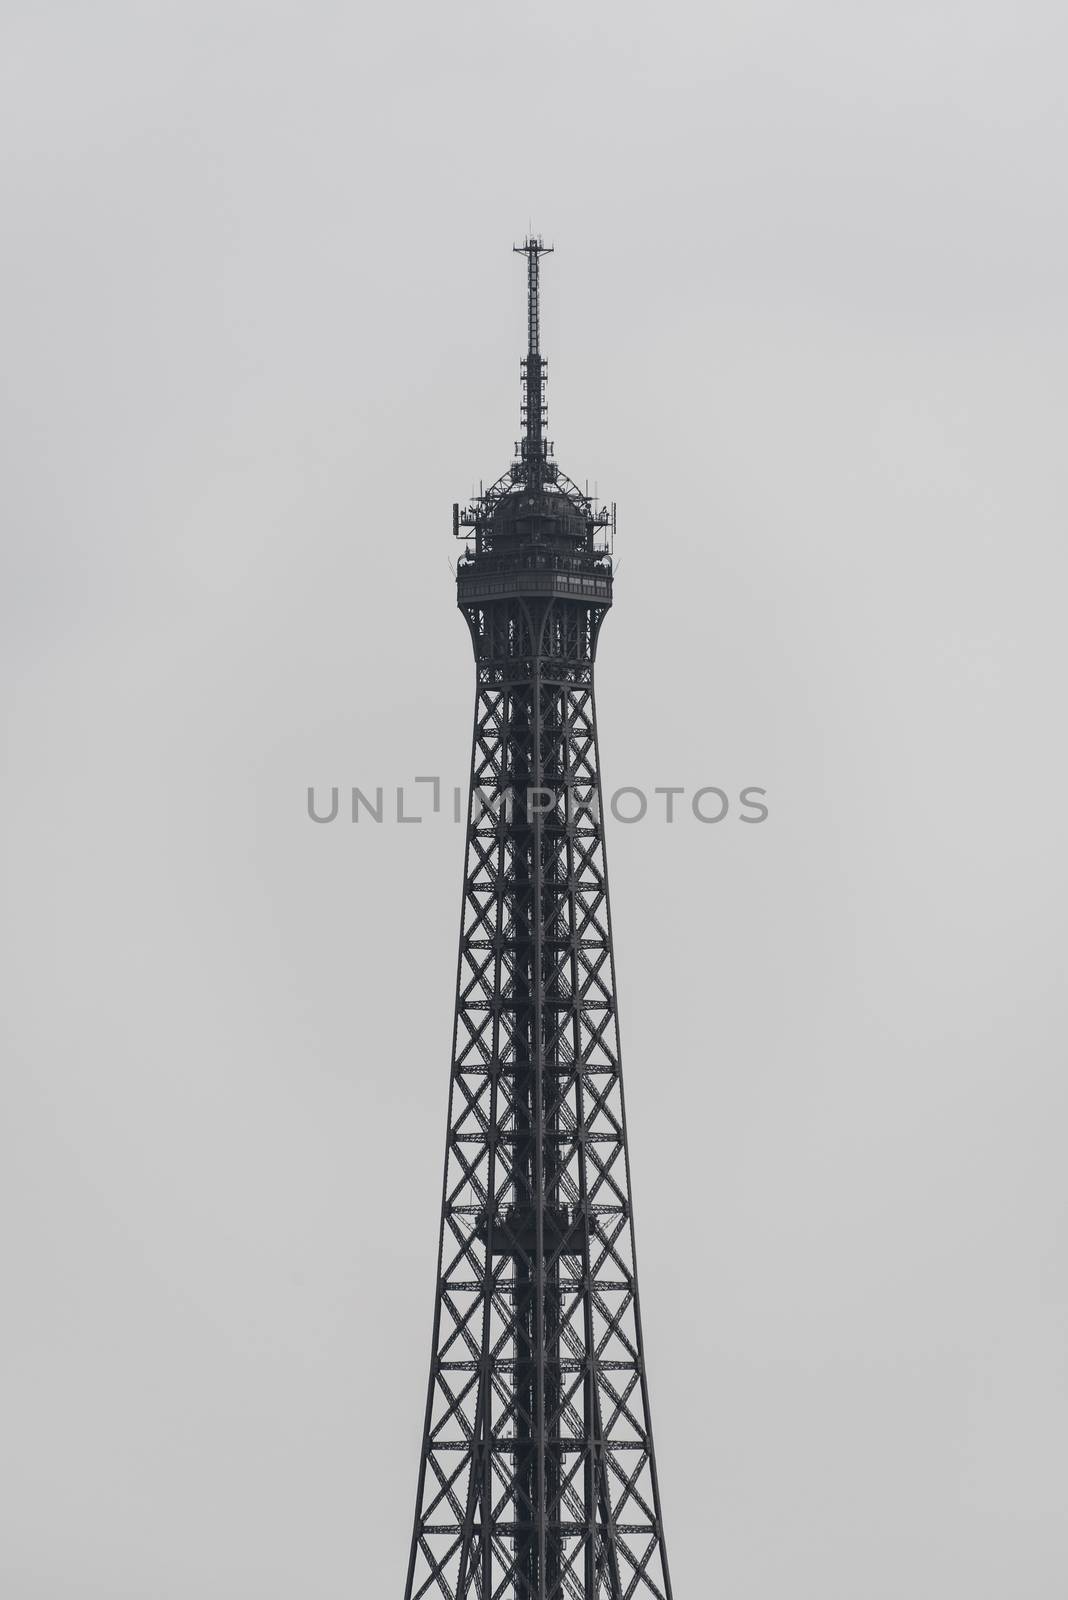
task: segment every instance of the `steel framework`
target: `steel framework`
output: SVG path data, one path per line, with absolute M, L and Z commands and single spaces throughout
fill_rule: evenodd
M 540 238 L 527 238 L 528 348 L 523 363 L 523 436 L 510 469 L 467 508 L 453 507 L 454 531 L 468 542 L 457 569 L 458 601 L 474 642 L 477 683 L 448 1128 L 431 1367 L 405 1600 L 627 1600 L 639 1594 L 670 1600 L 639 1309 L 592 678 L 600 624 L 611 602 L 613 510 L 602 509 L 557 468 L 545 435 L 545 363 L 539 341 Z

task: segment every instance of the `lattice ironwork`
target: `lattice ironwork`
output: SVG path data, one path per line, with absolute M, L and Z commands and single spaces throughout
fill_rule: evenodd
M 611 601 L 611 565 L 596 533 L 607 524 L 583 495 L 520 476 L 509 494 L 481 507 L 475 547 L 459 570 L 459 600 L 472 633 L 478 678 L 433 1350 L 406 1600 L 630 1600 L 634 1595 L 670 1600 L 640 1323 L 592 676 L 599 626 Z M 538 241 L 528 241 L 531 295 L 536 303 Z M 537 303 L 528 320 L 536 354 Z M 505 587 L 489 594 L 488 575 Z

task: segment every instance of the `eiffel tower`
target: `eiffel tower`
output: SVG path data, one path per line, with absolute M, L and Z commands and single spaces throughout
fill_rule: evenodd
M 457 600 L 472 635 L 477 677 L 456 1007 L 432 1355 L 405 1600 L 630 1600 L 634 1596 L 671 1600 L 639 1308 L 594 704 L 594 661 L 601 624 L 612 601 L 615 515 L 560 471 L 545 435 L 545 361 L 540 352 L 539 269 L 548 247 L 534 236 L 514 248 L 527 258 L 528 344 L 522 366 L 522 436 L 510 469 L 464 509 L 453 506 L 453 532 L 466 543 L 457 565 Z

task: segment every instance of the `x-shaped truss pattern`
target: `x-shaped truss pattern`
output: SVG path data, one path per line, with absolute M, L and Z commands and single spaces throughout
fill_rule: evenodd
M 589 646 L 597 629 L 568 606 L 563 617 L 503 625 L 523 651 L 555 638 L 555 648 L 502 670 L 482 664 L 476 706 L 449 1122 L 432 1363 L 406 1600 L 629 1600 L 635 1596 L 671 1600 L 662 1532 L 639 1313 Z M 486 634 L 501 633 L 501 616 L 468 619 Z

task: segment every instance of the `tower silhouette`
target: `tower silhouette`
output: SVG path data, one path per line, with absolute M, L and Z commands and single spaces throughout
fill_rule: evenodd
M 633 1596 L 671 1597 L 652 1436 L 638 1296 L 600 787 L 593 676 L 599 628 L 611 602 L 615 511 L 600 507 L 558 468 L 545 435 L 545 361 L 539 350 L 539 268 L 548 247 L 534 236 L 520 246 L 528 274 L 528 351 L 522 363 L 523 432 L 512 467 L 452 520 L 466 547 L 457 565 L 457 597 L 473 641 L 477 678 L 455 1021 L 432 1358 L 405 1600 L 629 1600 Z

